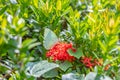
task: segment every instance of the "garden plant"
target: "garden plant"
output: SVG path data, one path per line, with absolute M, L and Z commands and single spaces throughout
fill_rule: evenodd
M 120 0 L 0 0 L 0 80 L 120 80 Z

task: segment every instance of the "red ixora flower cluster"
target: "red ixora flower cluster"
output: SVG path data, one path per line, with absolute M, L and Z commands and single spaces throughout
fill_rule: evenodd
M 74 49 L 72 43 L 67 44 L 69 43 L 67 43 L 59 42 L 53 46 L 46 54 L 46 56 L 52 58 L 53 61 L 58 61 L 56 60 L 62 61 L 66 61 L 66 60 L 71 62 L 75 60 L 75 57 L 70 55 L 69 54 L 67 51 L 69 49 L 71 49 L 74 53 L 76 51 L 75 47 Z
M 92 59 L 92 57 L 82 57 L 82 58 L 81 62 L 88 68 L 92 68 L 97 65 L 101 66 L 103 62 L 103 59 L 98 59 L 100 60 L 96 59 Z

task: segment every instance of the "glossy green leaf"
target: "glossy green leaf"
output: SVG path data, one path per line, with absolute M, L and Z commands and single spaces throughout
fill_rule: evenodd
M 60 65 L 60 69 L 64 71 L 65 71 L 69 68 L 73 66 L 72 65 L 70 62 L 66 61 L 65 62 L 61 62 Z
M 32 44 L 27 48 L 30 49 L 41 44 L 40 42 L 37 42 Z
M 31 46 L 29 45 L 33 43 L 37 40 L 35 39 L 27 39 L 25 40 L 24 41 L 22 45 L 24 49 L 24 47 L 26 47 Z
M 0 9 L 0 15 L 1 15 L 7 10 L 8 6 L 3 7 L 5 8 Z
M 106 46 L 99 40 L 98 42 L 103 51 L 106 52 Z
M 52 69 L 54 70 L 51 70 L 47 72 L 44 74 L 43 75 L 44 78 L 52 78 L 58 76 L 58 71 L 56 69 Z

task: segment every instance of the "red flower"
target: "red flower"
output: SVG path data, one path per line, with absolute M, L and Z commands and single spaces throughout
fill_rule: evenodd
M 66 61 L 66 60 L 71 62 L 74 61 L 75 57 L 70 55 L 69 54 L 67 51 L 68 49 L 72 49 L 75 53 L 76 49 L 73 48 L 71 42 L 70 44 L 66 43 L 59 42 L 53 46 L 46 54 L 46 56 L 51 58 L 55 61 L 58 60 L 62 61 Z
M 94 64 L 92 62 L 92 58 L 90 57 L 83 57 L 81 61 L 86 67 L 90 68 L 94 67 Z
M 112 66 L 109 64 L 105 66 L 104 70 L 106 71 Z
M 84 63 L 82 64 L 86 64 L 90 62 L 91 62 L 92 58 L 90 57 L 83 57 L 81 61 Z
M 84 65 L 88 68 L 90 68 L 94 67 L 94 64 L 90 62 Z
M 92 59 L 92 57 L 82 57 L 82 59 L 80 61 L 88 68 L 92 68 L 97 65 L 100 66 L 102 66 L 103 62 L 103 61 L 102 57 L 101 59 Z

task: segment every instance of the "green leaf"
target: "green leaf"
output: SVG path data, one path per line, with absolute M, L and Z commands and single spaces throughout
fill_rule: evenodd
M 76 57 L 78 59 L 83 55 L 83 51 L 82 53 L 81 49 L 77 49 L 77 50 L 78 51 L 74 52 L 70 49 L 69 48 L 68 52 L 70 55 Z
M 69 74 L 62 75 L 62 80 L 84 80 L 84 75 L 83 74 L 79 75 L 81 74 L 71 73 L 67 73 Z
M 23 47 L 24 48 L 29 46 L 37 40 L 35 39 L 26 39 L 23 43 L 22 45 Z
M 105 44 L 104 44 L 99 40 L 98 42 L 103 51 L 106 52 L 106 48 Z
M 0 15 L 1 15 L 7 10 L 8 6 L 3 7 L 5 8 L 0 9 Z
M 66 61 L 60 64 L 60 70 L 61 68 L 64 72 L 65 71 L 69 68 L 73 66 L 72 65 L 70 62 Z
M 37 42 L 32 44 L 27 48 L 30 49 L 41 44 L 40 42 Z
M 99 76 L 99 78 L 96 77 L 95 80 L 113 80 L 111 78 L 107 76 L 101 76 L 103 75 Z
M 61 10 L 61 0 L 57 0 L 56 6 L 56 10 Z
M 44 39 L 43 43 L 44 47 L 48 50 L 49 49 L 58 42 L 58 39 L 55 33 L 49 29 L 47 28 L 46 27 L 44 34 Z
M 34 65 L 32 62 L 31 68 L 30 66 L 28 70 L 27 68 L 27 72 L 29 72 L 29 74 L 35 77 L 39 77 L 43 75 L 45 73 L 55 68 L 59 67 L 59 65 L 54 63 L 49 63 L 48 61 L 44 60 L 45 61 L 36 62 Z
M 116 79 L 114 80 L 119 80 L 120 78 L 120 69 L 116 74 Z
M 52 69 L 54 70 L 51 70 L 47 72 L 44 74 L 43 75 L 44 78 L 52 78 L 58 76 L 58 71 L 56 69 Z
M 38 7 L 39 0 L 33 0 L 34 5 L 37 9 Z

